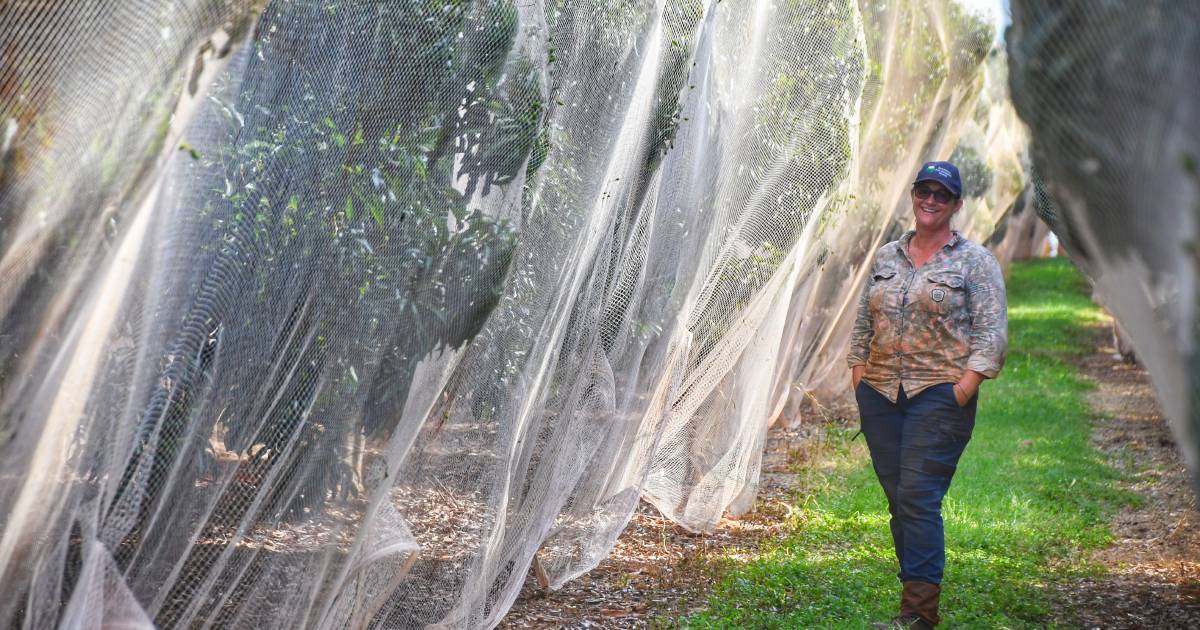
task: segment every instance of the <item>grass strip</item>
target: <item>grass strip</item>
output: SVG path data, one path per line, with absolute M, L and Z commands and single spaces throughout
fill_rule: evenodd
M 1055 582 L 1103 571 L 1082 561 L 1080 552 L 1105 546 L 1112 537 L 1107 523 L 1119 507 L 1136 502 L 1137 496 L 1116 487 L 1120 476 L 1089 443 L 1092 414 L 1084 397 L 1089 386 L 1071 365 L 1080 355 L 1091 351 L 1091 334 L 1107 317 L 1090 301 L 1085 281 L 1067 260 L 1053 259 L 1013 264 L 1009 279 L 1010 352 L 1001 378 L 983 385 L 974 436 L 964 455 L 943 508 L 948 554 L 942 601 L 944 625 L 959 628 L 1047 628 Z M 899 593 L 896 563 L 888 533 L 885 497 L 871 470 L 864 439 L 851 440 L 854 430 L 834 428 L 819 464 L 806 468 L 787 537 L 768 545 L 753 561 L 725 563 L 730 568 L 719 581 L 704 610 L 674 621 L 672 625 L 688 628 L 861 628 L 895 614 Z

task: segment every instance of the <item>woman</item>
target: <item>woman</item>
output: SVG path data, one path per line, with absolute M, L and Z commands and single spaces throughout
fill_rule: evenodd
M 873 467 L 888 499 L 891 531 L 903 586 L 899 615 L 880 627 L 931 628 L 939 623 L 938 603 L 945 559 L 941 503 L 973 429 L 980 382 L 996 376 L 1003 365 L 1007 342 L 1006 298 L 1001 268 L 991 253 L 950 228 L 951 219 L 962 206 L 959 170 L 948 162 L 928 162 L 920 168 L 910 192 L 916 227 L 878 251 L 858 308 L 848 362 Z

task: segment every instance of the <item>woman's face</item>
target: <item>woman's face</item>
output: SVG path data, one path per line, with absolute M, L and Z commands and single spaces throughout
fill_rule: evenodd
M 930 232 L 939 232 L 947 228 L 952 217 L 962 205 L 962 200 L 956 197 L 943 185 L 935 181 L 922 181 L 915 184 L 910 191 L 916 223 L 919 230 Z

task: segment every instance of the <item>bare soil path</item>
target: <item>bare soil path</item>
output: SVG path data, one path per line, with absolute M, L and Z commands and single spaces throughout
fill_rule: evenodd
M 1141 505 L 1122 511 L 1113 522 L 1114 544 L 1095 553 L 1089 560 L 1109 570 L 1103 577 L 1082 579 L 1059 587 L 1058 594 L 1064 603 L 1058 622 L 1073 627 L 1115 629 L 1161 628 L 1166 629 L 1200 628 L 1200 516 L 1189 478 L 1146 371 L 1138 365 L 1123 362 L 1107 335 L 1099 340 L 1097 352 L 1087 357 L 1080 366 L 1082 373 L 1098 385 L 1088 398 L 1098 417 L 1092 438 L 1096 446 L 1130 477 L 1127 487 L 1143 497 Z

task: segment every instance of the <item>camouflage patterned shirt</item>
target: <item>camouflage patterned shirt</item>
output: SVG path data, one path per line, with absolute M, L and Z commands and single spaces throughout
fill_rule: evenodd
M 850 366 L 868 365 L 862 380 L 895 403 L 902 385 L 907 398 L 935 384 L 958 381 L 966 369 L 973 370 L 993 379 L 1003 366 L 1007 344 L 1006 297 L 1002 271 L 994 256 L 983 247 L 964 238 L 956 230 L 949 242 L 918 269 L 906 251 L 915 231 L 911 230 L 899 239 L 879 249 L 860 300 L 847 360 Z

